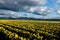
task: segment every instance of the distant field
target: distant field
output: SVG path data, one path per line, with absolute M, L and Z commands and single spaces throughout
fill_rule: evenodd
M 31 20 L 0 20 L 0 40 L 4 40 L 2 39 L 7 40 L 60 40 L 60 21 L 39 21 L 35 20 L 37 21 Z
M 60 21 L 46 21 L 34 20 L 0 20 L 0 22 L 4 21 L 3 22 L 9 21 L 7 22 L 11 21 L 12 23 L 12 21 L 23 22 L 41 22 L 52 23 L 60 23 Z

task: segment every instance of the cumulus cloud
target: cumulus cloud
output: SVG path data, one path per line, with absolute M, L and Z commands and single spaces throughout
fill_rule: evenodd
M 40 6 L 38 7 L 24 7 L 24 11 L 32 13 L 39 15 L 46 15 L 52 12 L 52 9 L 45 6 Z
M 57 10 L 58 16 L 60 13 L 60 9 Z
M 0 0 L 0 15 L 8 15 L 12 17 L 14 16 L 15 17 L 19 17 L 18 12 L 22 12 L 20 11 L 24 12 L 22 11 L 27 12 L 35 13 L 35 11 L 40 14 L 41 13 L 37 11 L 37 10 L 41 11 L 39 10 L 41 9 L 36 6 L 42 6 L 46 4 L 47 2 L 47 0 Z M 2 9 L 2 10 L 1 11 L 1 9 Z M 44 10 L 44 9 L 43 8 L 43 10 Z
M 11 9 L 9 10 L 19 11 L 23 10 L 23 7 L 28 6 L 36 6 L 40 5 L 44 5 L 48 2 L 45 0 L 0 0 L 0 8 Z
M 33 13 L 36 9 L 37 10 L 38 7 L 31 7 L 27 6 L 22 9 L 26 12 L 32 13 L 31 12 Z
M 16 12 L 8 10 L 0 10 L 0 15 L 6 15 L 8 17 L 17 18 L 21 16 Z
M 48 11 L 47 12 L 48 8 L 44 7 L 37 7 L 40 6 L 45 6 L 43 5 L 47 4 L 47 0 L 0 0 L 0 15 L 8 15 L 12 17 L 20 17 L 20 15 L 18 15 L 18 12 L 22 12 L 20 11 L 24 12 L 22 11 L 26 12 L 30 13 L 28 12 L 32 13 L 37 14 L 35 13 L 40 14 L 45 14 L 50 13 L 50 10 Z M 1 9 L 2 9 L 2 10 L 1 11 Z
M 37 11 L 36 9 L 34 13 L 36 13 L 42 15 L 46 15 L 51 13 L 52 11 L 53 10 L 46 7 L 39 7 L 41 8 L 37 8 Z

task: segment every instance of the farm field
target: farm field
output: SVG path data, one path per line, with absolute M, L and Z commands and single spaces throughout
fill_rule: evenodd
M 60 22 L 58 21 L 40 21 L 26 20 L 0 20 L 0 40 L 60 40 Z

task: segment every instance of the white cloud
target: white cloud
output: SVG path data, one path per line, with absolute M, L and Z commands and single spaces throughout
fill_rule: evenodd
M 17 18 L 21 16 L 17 13 L 19 12 L 16 12 L 8 10 L 0 10 L 0 15 L 6 15 L 13 18 Z
M 45 6 L 40 6 L 38 7 L 24 7 L 24 11 L 34 13 L 35 14 L 44 15 L 48 14 L 52 12 L 52 9 L 49 8 Z
M 39 7 L 41 8 L 37 8 L 37 10 L 35 10 L 36 13 L 41 14 L 46 14 L 44 13 L 47 9 L 47 7 Z
M 57 13 L 60 14 L 60 9 L 59 10 L 58 8 Z
M 46 15 L 51 13 L 52 12 L 51 9 L 50 9 L 46 7 L 43 7 L 39 8 L 34 12 L 41 15 Z
M 32 13 L 39 7 L 29 7 L 27 6 L 23 8 L 25 12 L 32 12 Z

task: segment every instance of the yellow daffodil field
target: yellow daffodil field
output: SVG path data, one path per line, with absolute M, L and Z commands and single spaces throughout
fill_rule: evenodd
M 0 20 L 0 39 L 3 40 L 3 39 L 6 40 L 60 40 L 60 22 L 58 21 L 34 21 L 30 20 L 32 21 L 28 20 Z

